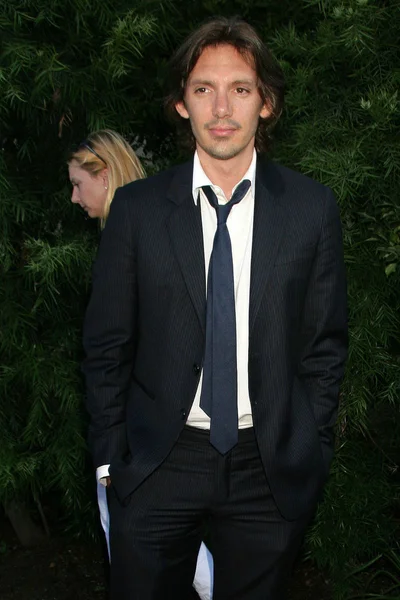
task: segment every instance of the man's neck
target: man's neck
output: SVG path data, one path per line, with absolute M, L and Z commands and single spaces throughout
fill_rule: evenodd
M 204 172 L 213 184 L 219 186 L 223 191 L 228 201 L 231 196 L 233 188 L 239 183 L 249 168 L 253 157 L 253 148 L 246 149 L 246 152 L 230 159 L 225 160 L 213 158 L 205 152 L 201 148 L 197 148 L 199 159 Z

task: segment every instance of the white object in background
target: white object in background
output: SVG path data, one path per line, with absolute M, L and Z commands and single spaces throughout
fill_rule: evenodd
M 194 587 L 201 600 L 212 600 L 213 590 L 213 558 L 211 553 L 202 541 L 199 551 L 195 575 L 193 583 L 193 587 Z

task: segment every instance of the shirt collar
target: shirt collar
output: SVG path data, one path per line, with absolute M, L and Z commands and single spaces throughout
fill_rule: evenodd
M 213 184 L 205 173 L 200 162 L 197 151 L 196 151 L 194 156 L 192 192 L 195 204 L 197 204 L 198 197 L 200 188 L 207 185 L 211 186 L 215 192 L 219 195 L 223 194 L 222 190 L 217 186 Z M 247 171 L 243 177 L 233 189 L 232 194 L 239 183 L 245 179 L 249 179 L 251 183 L 251 189 L 254 197 L 257 155 L 255 149 L 254 149 L 251 163 Z

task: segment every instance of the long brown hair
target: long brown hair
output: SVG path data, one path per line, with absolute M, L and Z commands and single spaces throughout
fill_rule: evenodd
M 263 103 L 267 103 L 272 110 L 271 115 L 264 119 L 260 119 L 256 134 L 255 147 L 258 152 L 264 152 L 268 149 L 270 140 L 270 132 L 278 120 L 282 112 L 284 99 L 285 82 L 282 70 L 278 63 L 252 26 L 238 17 L 227 18 L 223 17 L 215 17 L 206 22 L 189 35 L 173 56 L 170 63 L 169 92 L 165 101 L 166 114 L 177 124 L 182 144 L 191 149 L 195 149 L 195 141 L 189 122 L 178 115 L 175 108 L 176 104 L 184 100 L 184 94 L 187 81 L 201 54 L 206 47 L 228 44 L 234 47 L 255 70 L 258 78 L 258 90 Z

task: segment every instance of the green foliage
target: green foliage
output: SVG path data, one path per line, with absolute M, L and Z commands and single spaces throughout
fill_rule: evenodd
M 274 40 L 274 49 L 282 57 L 289 84 L 285 130 L 287 141 L 279 149 L 279 157 L 333 188 L 341 206 L 349 284 L 351 348 L 345 385 L 342 416 L 348 427 L 367 429 L 369 407 L 379 401 L 396 403 L 400 384 L 398 364 L 399 316 L 398 288 L 400 280 L 398 269 L 400 246 L 400 205 L 398 201 L 400 146 L 397 132 L 400 124 L 399 84 L 398 21 L 400 8 L 398 4 L 378 6 L 367 1 L 356 0 L 344 3 L 328 2 L 323 4 L 324 13 L 305 34 L 297 34 L 293 25 L 281 30 Z M 298 40 L 295 57 L 291 49 L 294 36 Z
M 0 372 L 0 462 L 0 503 L 16 498 L 32 502 L 55 493 L 71 520 L 86 514 L 88 505 L 85 437 L 86 423 L 82 404 L 83 384 L 79 369 L 81 354 L 81 325 L 89 287 L 91 266 L 98 239 L 97 227 L 85 222 L 69 201 L 65 157 L 72 143 L 84 139 L 88 131 L 107 126 L 132 136 L 144 98 L 135 97 L 143 76 L 143 57 L 151 43 L 165 44 L 166 32 L 158 27 L 168 2 L 128 2 L 73 0 L 48 2 L 44 0 L 12 0 L 3 6 L 0 16 L 1 40 L 0 76 L 2 91 L 0 98 L 0 135 L 2 152 L 0 156 L 0 300 L 2 308 L 0 319 L 0 351 L 2 358 Z
M 369 561 L 357 567 L 349 573 L 347 578 L 350 582 L 354 579 L 356 579 L 357 590 L 346 597 L 346 600 L 365 600 L 374 598 L 377 600 L 392 600 L 400 597 L 400 555 L 398 545 L 395 549 L 390 549 L 384 554 L 379 554 Z M 378 580 L 379 592 L 374 591 Z M 363 579 L 362 584 L 359 578 Z
M 0 351 L 3 358 L 0 374 L 0 463 L 0 501 L 14 495 L 34 498 L 50 492 L 60 495 L 70 514 L 86 515 L 83 391 L 79 371 L 81 323 L 90 279 L 90 265 L 99 233 L 69 203 L 64 160 L 66 149 L 86 136 L 87 132 L 104 126 L 116 129 L 135 142 L 154 169 L 182 158 L 161 106 L 168 57 L 184 36 L 204 18 L 217 14 L 240 14 L 257 27 L 280 60 L 288 81 L 286 109 L 276 133 L 275 158 L 331 186 L 338 199 L 342 216 L 349 291 L 351 345 L 338 428 L 338 451 L 329 483 L 306 547 L 312 559 L 334 572 L 338 598 L 345 593 L 345 571 L 386 552 L 396 534 L 393 516 L 399 497 L 398 460 L 400 444 L 398 423 L 400 378 L 399 288 L 400 278 L 400 166 L 399 39 L 400 6 L 397 0 L 209 0 L 200 3 L 195 0 L 10 0 L 1 12 L 0 103 L 0 299 Z
M 374 3 L 367 0 L 349 0 L 342 2 L 331 1 L 302 3 L 309 18 L 306 28 L 291 22 L 277 29 L 272 45 L 284 68 L 288 81 L 287 109 L 280 127 L 280 137 L 276 152 L 278 159 L 332 187 L 338 199 L 342 217 L 348 280 L 350 323 L 350 351 L 342 397 L 338 435 L 338 451 L 325 496 L 308 539 L 308 551 L 317 563 L 333 570 L 337 597 L 342 597 L 346 586 L 345 573 L 351 565 L 385 551 L 398 532 L 393 516 L 399 498 L 398 461 L 400 444 L 398 431 L 400 376 L 400 304 L 399 300 L 400 204 L 398 200 L 400 147 L 398 134 L 400 119 L 399 89 L 400 57 L 398 44 L 400 5 L 394 2 Z
M 360 561 L 370 561 L 379 553 L 386 553 L 391 546 L 395 546 L 398 533 L 393 525 L 392 513 L 394 508 L 393 495 L 387 464 L 380 454 L 366 451 L 365 444 L 360 441 L 349 440 L 343 442 L 337 453 L 337 457 L 332 470 L 329 484 L 326 490 L 324 500 L 319 506 L 314 526 L 308 531 L 307 542 L 308 554 L 313 557 L 319 567 L 330 570 L 335 586 L 335 599 L 343 600 L 357 584 L 357 577 L 361 574 Z

